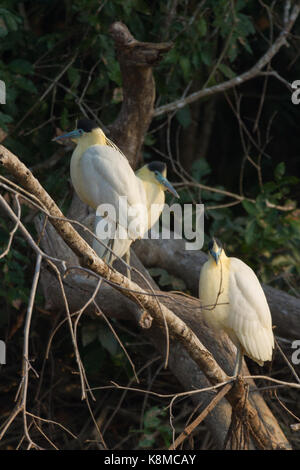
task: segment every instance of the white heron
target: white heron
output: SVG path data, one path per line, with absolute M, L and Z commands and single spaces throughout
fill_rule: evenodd
M 164 191 L 169 190 L 175 197 L 179 197 L 176 191 L 166 178 L 166 165 L 161 162 L 153 162 L 144 166 L 135 174 L 123 153 L 105 135 L 96 122 L 86 119 L 82 119 L 78 121 L 77 129 L 57 137 L 53 140 L 72 139 L 77 145 L 72 155 L 70 168 L 72 184 L 80 199 L 91 207 L 97 210 L 95 221 L 95 232 L 98 236 L 100 222 L 108 223 L 113 232 L 113 239 L 110 247 L 116 255 L 120 257 L 127 253 L 127 262 L 129 258 L 129 249 L 132 242 L 137 239 L 142 237 L 158 219 L 163 208 L 165 197 Z M 97 254 L 108 262 L 112 262 L 113 259 L 105 246 L 94 240 L 93 247 Z M 108 229 L 108 233 L 101 236 L 103 243 L 109 246 L 112 235 Z M 122 231 L 122 239 L 119 235 Z M 114 233 L 116 228 L 118 234 Z
M 271 360 L 274 346 L 274 338 L 272 328 L 272 322 L 270 310 L 265 295 L 257 277 L 254 272 L 249 266 L 239 259 L 231 257 L 227 257 L 221 243 L 215 238 L 209 242 L 209 260 L 202 266 L 199 283 L 199 297 L 201 301 L 203 315 L 207 323 L 215 329 L 225 331 L 237 348 L 237 354 L 233 376 L 239 375 L 241 369 L 243 355 L 246 355 L 262 366 L 264 362 Z

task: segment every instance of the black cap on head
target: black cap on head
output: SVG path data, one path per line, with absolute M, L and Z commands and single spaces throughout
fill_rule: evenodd
M 87 119 L 88 118 L 83 118 L 79 120 L 77 124 L 77 129 L 81 129 L 85 132 L 90 132 L 94 129 L 99 127 L 97 123 L 95 121 Z
M 163 173 L 166 169 L 166 164 L 162 162 L 158 161 L 155 161 L 148 164 L 148 166 L 149 170 L 154 172 L 155 171 L 159 171 L 157 172 Z
M 209 251 L 211 251 L 213 247 L 215 241 L 219 247 L 220 248 L 222 248 L 222 244 L 217 238 L 213 238 L 209 241 L 208 246 Z

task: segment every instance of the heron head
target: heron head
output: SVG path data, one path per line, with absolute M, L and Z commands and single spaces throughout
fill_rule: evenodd
M 223 248 L 221 243 L 218 239 L 214 238 L 212 238 L 209 243 L 208 245 L 208 249 L 210 254 L 214 260 L 217 265 Z
M 161 186 L 164 191 L 168 191 L 177 198 L 179 198 L 179 196 L 177 192 L 168 180 L 166 176 L 167 176 L 167 168 L 165 163 L 157 161 L 154 161 L 146 165 L 147 171 L 148 170 L 154 179 L 155 182 Z
M 90 120 L 86 118 L 83 118 L 78 121 L 77 125 L 77 129 L 74 130 L 56 137 L 51 140 L 56 141 L 66 139 L 70 139 L 74 142 L 77 143 L 81 140 L 83 139 L 90 138 L 94 132 L 99 133 L 99 132 L 104 135 L 98 124 L 94 121 Z

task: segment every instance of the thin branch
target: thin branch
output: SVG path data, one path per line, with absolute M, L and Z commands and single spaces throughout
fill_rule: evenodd
M 164 332 L 166 322 L 174 340 L 180 342 L 208 379 L 213 386 L 230 379 L 217 363 L 210 352 L 208 351 L 189 327 L 168 308 L 162 304 L 157 305 L 158 299 L 144 294 L 142 289 L 135 283 L 120 273 L 112 270 L 99 258 L 85 240 L 83 240 L 70 223 L 62 219 L 63 215 L 55 203 L 28 169 L 19 159 L 4 147 L 0 145 L 0 162 L 18 181 L 28 191 L 36 196 L 53 216 L 61 219 L 50 220 L 53 226 L 67 244 L 81 260 L 81 264 L 98 275 L 116 284 L 116 289 L 146 311 L 150 314 L 158 327 Z M 237 378 L 235 387 L 230 390 L 226 396 L 232 407 L 237 408 L 237 413 L 241 412 L 244 416 L 241 417 L 248 426 L 252 436 L 258 446 L 265 449 L 277 448 L 279 443 L 270 438 L 257 412 L 246 396 L 245 384 L 241 378 Z M 244 406 L 242 411 L 238 405 L 242 398 Z M 13 217 L 17 216 L 13 212 Z
M 207 416 L 215 407 L 219 402 L 228 392 L 232 388 L 233 384 L 228 382 L 218 393 L 211 401 L 209 404 L 199 415 L 190 425 L 188 425 L 175 441 L 169 448 L 169 450 L 174 450 L 182 443 Z
M 159 107 L 154 110 L 153 116 L 156 117 L 172 111 L 180 109 L 187 105 L 207 96 L 208 96 L 228 90 L 258 76 L 261 71 L 272 59 L 278 52 L 282 46 L 287 44 L 287 37 L 299 15 L 300 11 L 300 4 L 295 4 L 294 6 L 288 22 L 285 24 L 283 29 L 276 40 L 268 50 L 252 68 L 240 75 L 229 80 L 209 88 L 206 88 L 193 93 L 182 99 L 182 98 L 173 102 Z
M 7 255 L 10 250 L 14 235 L 18 228 L 20 223 L 21 211 L 21 209 L 18 195 L 15 195 L 15 200 L 17 204 L 17 219 L 13 228 L 9 234 L 9 238 L 6 249 L 0 254 L 0 259 L 1 259 Z

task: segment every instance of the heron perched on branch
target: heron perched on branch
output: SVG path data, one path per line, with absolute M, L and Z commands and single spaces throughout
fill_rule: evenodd
M 82 119 L 78 121 L 77 129 L 57 137 L 53 140 L 72 139 L 77 145 L 72 155 L 70 168 L 72 183 L 80 199 L 91 207 L 97 210 L 96 214 L 94 231 L 98 236 L 101 223 L 108 223 L 113 230 L 103 234 L 99 237 L 105 245 L 100 244 L 97 240 L 93 240 L 93 247 L 99 256 L 108 262 L 112 262 L 113 258 L 107 248 L 109 243 L 115 255 L 121 257 L 127 254 L 127 261 L 129 261 L 129 249 L 132 242 L 137 239 L 142 237 L 158 219 L 162 211 L 165 200 L 164 190 L 170 191 L 175 197 L 179 197 L 176 191 L 166 178 L 166 165 L 161 162 L 153 162 L 146 165 L 134 173 L 127 159 L 117 146 L 107 138 L 96 122 L 86 119 Z
M 270 310 L 265 295 L 257 277 L 252 269 L 242 261 L 236 258 L 227 257 L 220 241 L 214 238 L 209 243 L 209 259 L 203 266 L 200 274 L 199 289 L 199 297 L 201 301 L 203 315 L 208 324 L 215 329 L 225 331 L 237 348 L 237 355 L 233 375 L 236 376 L 241 370 L 243 355 L 246 355 L 262 366 L 264 362 L 271 360 L 274 346 L 274 338 L 272 328 L 272 322 Z

